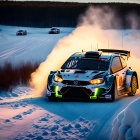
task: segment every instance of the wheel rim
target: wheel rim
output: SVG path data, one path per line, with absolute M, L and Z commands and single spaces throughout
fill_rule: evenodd
M 132 91 L 133 96 L 136 92 L 137 88 L 137 80 L 135 76 L 133 76 L 132 81 L 132 88 L 131 86 L 132 90 Z

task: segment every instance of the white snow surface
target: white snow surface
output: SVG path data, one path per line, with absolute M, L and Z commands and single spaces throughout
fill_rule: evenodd
M 112 132 L 111 137 L 112 140 L 140 140 L 140 111 L 139 107 L 140 103 L 140 98 L 138 99 L 125 108 L 122 112 L 119 113 L 115 119 L 114 119 Z
M 48 34 L 48 30 L 49 32 L 50 28 L 36 28 L 22 27 L 12 26 L 14 27 L 0 25 L 0 65 L 4 64 L 4 62 L 9 62 L 13 64 L 13 65 L 17 65 L 22 62 L 28 62 L 26 61 L 35 62 L 41 62 L 45 61 L 46 58 L 60 38 L 62 38 L 67 35 L 71 33 L 74 28 L 61 28 L 60 26 L 61 34 Z M 21 29 L 23 30 L 27 30 L 27 35 L 23 36 L 16 36 L 16 32 Z
M 6 140 L 21 139 L 77 139 L 75 140 L 84 139 L 92 139 L 98 140 L 102 139 L 106 140 L 110 139 L 110 136 L 112 128 L 112 122 L 113 124 L 112 138 L 115 139 L 117 134 L 116 131 L 119 134 L 126 131 L 118 132 L 119 128 L 113 123 L 113 121 L 119 113 L 127 107 L 129 103 L 133 102 L 138 98 L 140 98 L 138 94 L 133 97 L 125 97 L 118 100 L 114 102 L 83 102 L 79 101 L 59 102 L 49 102 L 47 98 L 43 97 L 38 98 L 30 97 L 33 91 L 33 90 L 27 87 L 22 86 L 18 86 L 11 91 L 0 94 L 0 112 L 0 139 Z M 126 122 L 122 123 L 120 127 L 131 126 L 134 122 L 134 131 L 139 137 L 139 133 L 135 132 L 139 128 L 139 124 L 137 124 L 138 120 L 140 114 L 136 114 L 136 110 L 131 108 L 127 111 Z M 134 108 L 139 105 L 138 101 Z M 120 124 L 121 119 L 117 123 L 117 125 Z M 120 138 L 124 138 L 122 135 Z
M 125 140 L 140 139 L 140 135 L 139 131 L 140 125 L 140 113 L 139 109 L 140 101 L 140 96 L 139 91 L 136 96 L 130 97 L 127 96 L 113 102 L 91 102 L 75 101 L 64 102 L 66 101 L 58 102 L 49 102 L 47 98 L 43 97 L 37 97 L 31 96 L 33 93 L 33 89 L 20 85 L 12 88 L 11 91 L 5 92 L 4 91 L 0 93 L 0 140 L 15 140 L 33 139 L 37 140 L 46 139 L 75 139 L 108 140 L 110 139 L 115 140 L 120 139 Z M 0 65 L 2 65 L 7 61 L 11 62 L 14 65 L 18 65 L 19 63 L 29 61 L 33 62 L 37 61 L 41 62 L 44 61 L 55 45 L 59 39 L 71 33 L 75 28 L 60 28 L 61 33 L 56 35 L 52 35 L 48 34 L 49 28 L 36 28 L 9 26 L 0 25 Z M 27 36 L 16 36 L 16 31 L 20 29 L 26 29 L 28 33 Z

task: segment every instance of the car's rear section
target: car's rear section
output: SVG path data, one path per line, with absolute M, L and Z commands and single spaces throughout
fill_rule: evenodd
M 51 34 L 59 34 L 60 33 L 60 29 L 56 28 L 51 28 L 48 33 Z

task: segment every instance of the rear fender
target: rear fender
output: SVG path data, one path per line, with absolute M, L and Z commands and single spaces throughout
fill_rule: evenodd
M 139 88 L 138 81 L 138 77 L 136 71 L 134 71 L 128 70 L 126 73 L 126 88 L 130 88 L 131 86 L 131 84 L 132 76 L 135 75 L 137 79 L 137 86 L 138 84 L 137 90 Z

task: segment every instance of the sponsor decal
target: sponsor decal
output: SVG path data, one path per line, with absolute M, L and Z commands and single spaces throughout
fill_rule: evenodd
M 119 86 L 123 85 L 122 84 L 122 76 L 119 76 L 119 74 L 116 74 L 117 84 Z
M 75 78 L 79 78 L 80 74 L 76 74 Z
M 111 97 L 111 95 L 105 95 L 106 100 L 107 99 L 110 99 Z
M 122 76 L 120 76 L 119 79 L 119 86 L 123 85 L 122 84 Z

